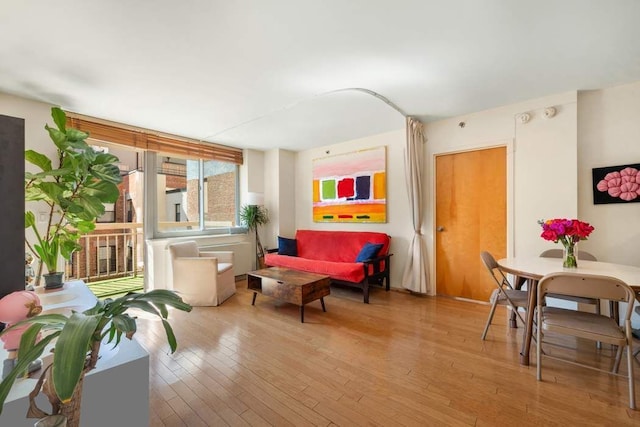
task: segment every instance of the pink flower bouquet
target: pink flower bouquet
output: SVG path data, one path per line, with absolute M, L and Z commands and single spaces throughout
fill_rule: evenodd
M 563 265 L 565 267 L 577 267 L 577 262 L 575 250 L 575 244 L 581 240 L 586 240 L 594 229 L 590 224 L 576 219 L 552 219 L 539 222 L 542 227 L 542 232 L 541 237 L 545 240 L 562 243 L 565 249 L 565 255 Z

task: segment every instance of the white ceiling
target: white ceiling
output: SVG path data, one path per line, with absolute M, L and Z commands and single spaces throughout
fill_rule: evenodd
M 184 136 L 246 148 L 304 150 L 404 127 L 403 117 L 379 99 L 363 92 L 338 90 L 362 87 L 384 96 L 407 113 L 428 121 L 455 116 L 564 91 L 596 89 L 640 80 L 640 0 L 386 0 L 182 0 L 59 0 L 55 1 L 3 0 L 0 6 L 0 91 L 54 104 L 79 113 Z

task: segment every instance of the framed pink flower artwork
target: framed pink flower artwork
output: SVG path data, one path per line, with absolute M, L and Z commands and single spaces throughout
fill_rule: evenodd
M 594 204 L 625 203 L 640 202 L 640 164 L 629 164 L 616 166 L 597 168 L 592 168 L 593 192 Z

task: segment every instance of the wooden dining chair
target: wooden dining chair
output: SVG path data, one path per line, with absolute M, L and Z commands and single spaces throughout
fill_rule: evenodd
M 480 255 L 483 263 L 491 276 L 496 285 L 496 289 L 492 293 L 490 298 L 491 308 L 482 336 L 482 340 L 485 340 L 489 328 L 498 305 L 504 305 L 511 309 L 517 316 L 524 325 L 525 321 L 519 312 L 518 308 L 521 307 L 527 309 L 528 303 L 527 291 L 518 290 L 514 289 L 497 263 L 495 259 L 489 252 L 483 251 Z
M 596 275 L 588 275 L 564 272 L 549 274 L 543 277 L 538 284 L 536 315 L 538 328 L 536 328 L 537 348 L 536 352 L 537 362 L 537 380 L 542 381 L 542 356 L 543 332 L 549 332 L 602 342 L 618 346 L 615 361 L 611 371 L 605 371 L 594 366 L 552 356 L 548 352 L 544 353 L 545 358 L 551 358 L 587 367 L 605 372 L 617 374 L 622 355 L 623 349 L 627 348 L 627 373 L 629 388 L 629 407 L 635 410 L 635 393 L 634 389 L 631 318 L 633 304 L 635 300 L 635 293 L 627 284 L 620 280 L 612 277 Z M 587 297 L 588 298 L 611 300 L 618 303 L 623 302 L 627 304 L 626 313 L 624 317 L 624 327 L 620 328 L 616 321 L 608 316 L 595 313 L 591 313 L 546 306 L 546 298 L 555 295 Z

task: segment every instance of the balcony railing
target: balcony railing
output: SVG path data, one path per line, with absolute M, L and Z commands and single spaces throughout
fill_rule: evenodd
M 81 279 L 87 282 L 119 277 L 136 276 L 142 274 L 144 267 L 142 246 L 144 242 L 142 235 L 142 223 L 97 223 L 95 231 L 82 237 L 80 241 L 82 249 L 74 253 L 70 261 L 66 262 L 65 271 L 66 279 Z

